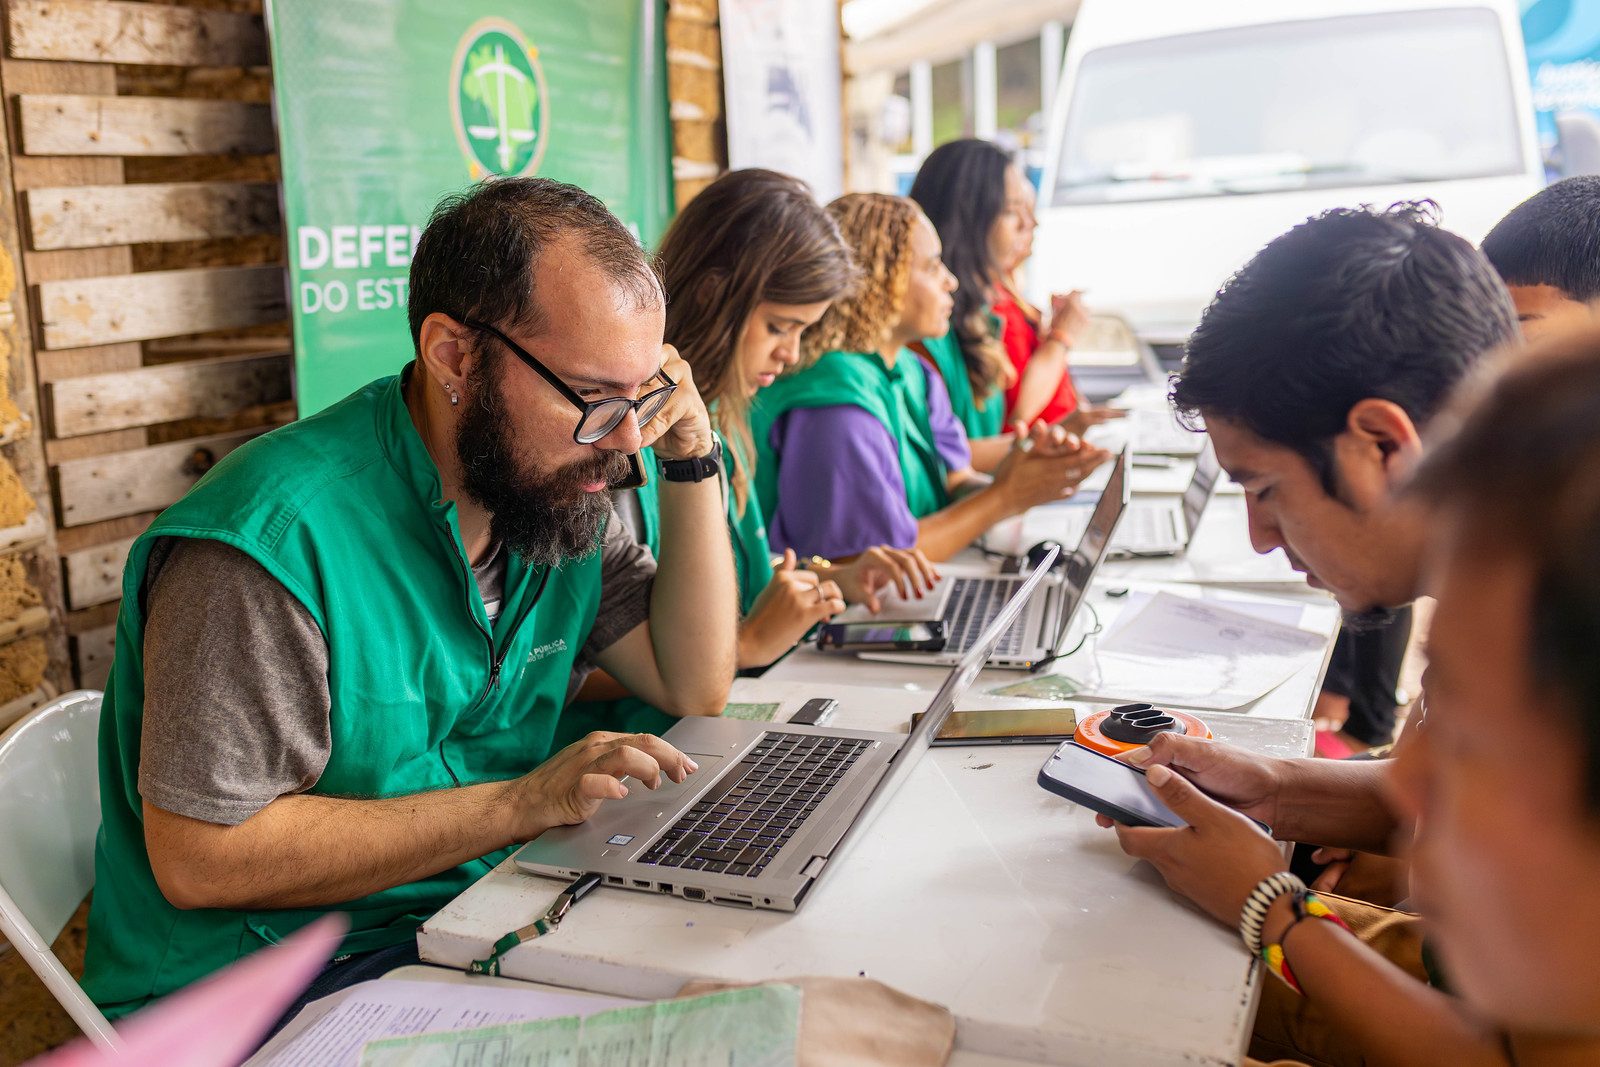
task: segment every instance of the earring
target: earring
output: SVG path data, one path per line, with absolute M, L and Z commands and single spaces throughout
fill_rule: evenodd
M 453 406 L 457 406 L 460 400 L 459 396 L 449 384 L 445 384 L 445 388 L 450 395 L 450 402 Z

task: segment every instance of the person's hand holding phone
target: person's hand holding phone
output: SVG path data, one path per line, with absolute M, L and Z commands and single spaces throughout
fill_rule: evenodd
M 1153 738 L 1148 746 L 1131 750 L 1118 758 L 1148 771 L 1157 767 L 1170 768 L 1210 797 L 1267 826 L 1277 826 L 1277 799 L 1282 780 L 1276 760 L 1222 742 L 1172 733 L 1160 733 Z M 1110 827 L 1113 823 L 1103 816 L 1096 816 L 1101 826 Z
M 739 628 L 737 664 L 741 669 L 769 665 L 789 650 L 815 625 L 844 610 L 845 604 L 840 588 L 834 581 L 822 579 L 816 573 L 797 569 L 797 555 L 789 548 L 768 584 L 759 595 Z
M 1138 827 L 1112 823 L 1124 852 L 1155 865 L 1170 888 L 1230 927 L 1238 923 L 1245 899 L 1256 885 L 1269 876 L 1287 869 L 1281 846 L 1241 813 L 1205 795 L 1191 782 L 1167 766 L 1157 764 L 1146 773 L 1146 781 L 1162 802 L 1189 825 L 1177 828 Z

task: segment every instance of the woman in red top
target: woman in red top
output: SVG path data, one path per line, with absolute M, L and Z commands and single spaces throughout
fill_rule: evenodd
M 1094 409 L 1082 404 L 1070 375 L 1069 356 L 1073 344 L 1090 321 L 1078 291 L 1052 295 L 1050 323 L 1044 324 L 1042 313 L 1022 296 L 1017 277 L 1032 251 L 1037 224 L 1034 187 L 1014 165 L 1006 173 L 1006 216 L 1017 220 L 1009 233 L 995 233 L 995 241 L 1011 240 L 1007 254 L 997 251 L 1002 274 L 993 291 L 992 310 L 1003 322 L 1002 342 L 1018 376 L 1006 393 L 1007 420 L 1062 422 L 1070 430 L 1078 432 L 1115 414 L 1107 409 Z
M 963 139 L 942 144 L 922 163 L 909 195 L 923 207 L 941 235 L 946 264 L 959 280 L 950 330 L 958 342 L 976 395 L 989 388 L 1005 391 L 1005 426 L 1057 421 L 1073 434 L 1119 413 L 1081 405 L 1068 372 L 1068 351 L 1089 319 L 1076 292 L 1053 298 L 1049 323 L 1021 297 L 1012 279 L 1031 253 L 1035 224 L 1033 187 L 1001 148 L 980 139 Z M 990 315 L 1000 320 L 997 337 Z

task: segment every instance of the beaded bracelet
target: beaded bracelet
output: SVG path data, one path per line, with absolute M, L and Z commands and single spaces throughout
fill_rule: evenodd
M 1250 892 L 1243 906 L 1238 929 L 1242 939 L 1253 956 L 1262 952 L 1261 932 L 1270 907 L 1277 898 L 1286 894 L 1301 895 L 1307 892 L 1307 885 L 1291 872 L 1281 871 L 1266 877 Z
M 1305 995 L 1288 962 L 1283 947 L 1289 932 L 1304 919 L 1313 918 L 1329 921 L 1348 931 L 1348 925 L 1313 892 L 1308 891 L 1292 896 L 1294 918 L 1281 934 L 1277 943 L 1263 946 L 1260 957 L 1269 970 L 1299 995 Z

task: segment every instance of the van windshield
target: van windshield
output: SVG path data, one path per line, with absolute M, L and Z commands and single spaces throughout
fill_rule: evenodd
M 1499 18 L 1486 8 L 1458 8 L 1275 23 L 1103 47 L 1085 54 L 1073 88 L 1052 203 L 1059 205 L 1181 198 L 1430 181 L 1520 173 L 1523 168 L 1521 135 Z

